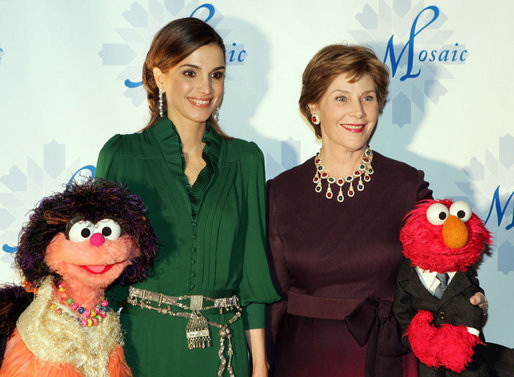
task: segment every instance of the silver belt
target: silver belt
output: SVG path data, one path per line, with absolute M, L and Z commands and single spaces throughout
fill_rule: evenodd
M 217 375 L 221 377 L 226 366 L 228 372 L 231 377 L 235 376 L 231 362 L 234 352 L 231 340 L 232 335 L 229 326 L 241 317 L 242 313 L 242 309 L 239 302 L 239 298 L 235 295 L 230 297 L 218 298 L 212 298 L 201 295 L 186 295 L 177 297 L 169 296 L 159 293 L 153 292 L 143 289 L 135 288 L 131 286 L 129 289 L 129 295 L 126 301 L 131 305 L 159 312 L 159 314 L 189 318 L 186 328 L 186 337 L 189 349 L 210 347 L 211 341 L 209 325 L 219 328 L 220 346 L 218 353 L 220 360 L 220 364 Z M 223 325 L 206 319 L 202 312 L 211 309 L 219 309 L 220 315 L 225 311 L 236 311 L 233 317 Z M 225 345 L 225 338 L 228 342 L 227 356 L 228 354 L 228 363 L 224 355 Z M 173 305 L 187 311 L 179 312 L 172 310 Z M 206 305 L 207 301 L 211 305 Z
M 218 308 L 221 314 L 223 314 L 223 310 L 230 311 L 240 307 L 239 298 L 235 295 L 228 297 L 214 299 L 203 295 L 186 295 L 177 297 L 169 296 L 163 294 L 150 291 L 143 289 L 135 288 L 131 286 L 129 290 L 128 302 L 133 305 L 139 306 L 143 303 L 151 305 L 153 302 L 160 307 L 164 305 L 176 306 L 186 310 L 198 311 Z M 206 300 L 212 303 L 211 305 L 205 305 Z M 163 314 L 170 314 L 170 313 L 159 310 Z M 186 304 L 189 299 L 189 305 Z M 151 307 L 157 309 L 153 306 Z

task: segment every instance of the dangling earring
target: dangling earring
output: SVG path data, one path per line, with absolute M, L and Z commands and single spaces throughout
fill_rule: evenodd
M 214 114 L 214 120 L 217 122 L 219 122 L 219 113 L 220 107 L 217 107 Z
M 164 117 L 163 106 L 163 96 L 164 92 L 160 87 L 159 89 L 159 113 L 161 118 Z
M 311 120 L 314 125 L 319 125 L 320 123 L 320 119 L 318 114 L 319 113 L 313 112 L 311 116 Z

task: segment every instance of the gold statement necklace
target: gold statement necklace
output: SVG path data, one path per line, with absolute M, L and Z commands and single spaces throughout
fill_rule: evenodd
M 336 178 L 329 175 L 325 170 L 320 156 L 321 150 L 316 154 L 315 161 L 316 171 L 312 181 L 315 183 L 315 192 L 320 193 L 323 189 L 323 180 L 327 180 L 327 187 L 325 195 L 326 199 L 332 199 L 334 195 L 330 186 L 335 183 L 339 188 L 337 196 L 337 202 L 343 202 L 344 200 L 343 187 L 345 183 L 349 184 L 347 192 L 348 197 L 352 197 L 356 194 L 353 185 L 354 180 L 358 178 L 357 189 L 359 191 L 364 191 L 364 183 L 370 182 L 371 176 L 374 172 L 371 163 L 373 153 L 371 149 L 367 146 L 364 152 L 364 156 L 356 170 L 350 175 L 345 178 L 343 177 Z

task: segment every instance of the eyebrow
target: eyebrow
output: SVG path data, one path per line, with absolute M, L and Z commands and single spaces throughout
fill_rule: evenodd
M 196 69 L 202 69 L 201 67 L 193 64 L 184 64 L 180 66 L 180 68 L 187 67 L 193 68 Z M 225 71 L 226 67 L 224 66 L 220 66 L 211 70 L 211 72 L 224 69 Z
M 332 91 L 331 94 L 333 94 L 337 92 L 346 93 L 351 94 L 352 92 L 348 90 L 340 89 L 336 89 Z M 363 94 L 370 93 L 368 92 L 376 93 L 376 90 L 374 89 L 370 89 L 363 92 L 361 93 Z

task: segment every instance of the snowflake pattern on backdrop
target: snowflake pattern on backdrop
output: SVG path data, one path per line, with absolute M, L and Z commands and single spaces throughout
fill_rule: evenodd
M 209 3 L 201 3 L 197 1 L 171 0 L 149 0 L 146 9 L 139 0 L 133 2 L 130 9 L 124 12 L 123 16 L 128 23 L 130 27 L 120 28 L 115 29 L 125 43 L 107 43 L 103 45 L 99 55 L 102 59 L 104 65 L 120 66 L 121 71 L 116 79 L 123 82 L 126 88 L 124 95 L 132 100 L 133 105 L 138 106 L 146 102 L 146 93 L 141 84 L 141 71 L 150 44 L 155 33 L 166 24 L 174 19 L 193 15 L 216 27 L 223 19 L 223 15 Z M 231 31 L 217 27 L 217 30 L 223 38 Z
M 514 136 L 507 134 L 499 139 L 499 147 L 496 155 L 486 149 L 481 157 L 473 157 L 468 165 L 463 170 L 469 178 L 469 182 L 457 182 L 456 184 L 473 203 L 479 216 L 486 222 L 489 230 L 494 233 L 494 246 L 498 259 L 498 270 L 506 274 L 514 270 L 514 184 L 513 180 L 514 174 Z
M 12 255 L 16 250 L 16 245 L 18 241 L 18 235 L 24 222 L 28 220 L 27 215 L 30 209 L 34 208 L 43 197 L 62 190 L 65 184 L 77 176 L 89 176 L 94 175 L 94 166 L 81 166 L 79 159 L 75 159 L 71 164 L 66 165 L 65 150 L 65 145 L 53 141 L 43 146 L 43 163 L 41 167 L 32 157 L 27 157 L 27 165 L 25 170 L 15 165 L 10 167 L 8 174 L 0 176 L 0 246 L 2 250 L 0 254 L 0 262 L 12 263 Z
M 466 51 L 464 45 L 458 43 L 448 44 L 449 39 L 456 31 L 443 28 L 448 19 L 441 9 L 435 6 L 425 6 L 424 1 L 419 1 L 413 7 L 410 0 L 392 0 L 392 6 L 383 0 L 378 0 L 378 11 L 369 4 L 364 5 L 362 12 L 354 17 L 365 30 L 348 30 L 356 42 L 373 48 L 379 58 L 383 60 L 395 75 L 391 79 L 389 90 L 392 114 L 392 123 L 402 127 L 407 124 L 411 123 L 413 111 L 424 112 L 426 97 L 434 103 L 438 103 L 440 97 L 448 92 L 441 80 L 454 78 L 447 67 L 451 64 L 463 64 L 462 61 L 450 61 L 453 55 L 449 54 L 450 62 L 428 62 L 428 56 L 421 62 L 419 57 L 424 51 L 441 51 L 445 49 L 452 51 Z M 391 50 L 387 48 L 394 46 L 395 63 L 392 63 Z M 419 72 L 419 76 L 415 77 L 405 78 L 407 74 L 414 76 Z M 389 42 L 393 43 L 390 47 Z

